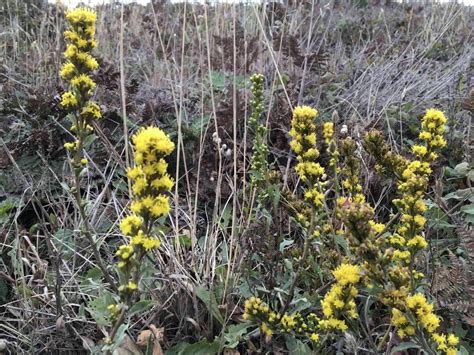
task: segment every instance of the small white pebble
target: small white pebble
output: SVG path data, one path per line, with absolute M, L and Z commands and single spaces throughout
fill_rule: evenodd
M 348 129 L 347 125 L 343 124 L 345 125 L 342 125 L 342 127 L 340 131 L 341 134 L 346 134 L 348 133 Z
M 214 181 L 214 177 L 212 175 L 210 178 L 211 183 L 212 182 Z

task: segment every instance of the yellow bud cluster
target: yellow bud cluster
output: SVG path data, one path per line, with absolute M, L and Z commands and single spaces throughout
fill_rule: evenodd
M 360 181 L 360 159 L 358 159 L 356 154 L 357 148 L 356 142 L 351 138 L 342 139 L 340 146 L 340 152 L 344 159 L 344 164 L 341 170 L 341 174 L 343 177 L 342 185 L 346 197 L 351 201 L 361 203 L 365 202 L 365 197 L 362 191 L 362 187 Z
M 305 319 L 300 313 L 290 314 L 280 314 L 271 310 L 269 306 L 258 297 L 251 297 L 245 301 L 243 319 L 245 320 L 254 322 L 260 325 L 260 329 L 265 336 L 269 338 L 275 333 L 281 333 L 302 335 L 314 342 L 319 342 L 319 336 L 318 332 L 320 319 L 313 313 L 310 313 Z
M 331 122 L 325 122 L 323 125 L 322 133 L 326 145 L 329 145 L 333 138 L 334 134 L 334 124 Z

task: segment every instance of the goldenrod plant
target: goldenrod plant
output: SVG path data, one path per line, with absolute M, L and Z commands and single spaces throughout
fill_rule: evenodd
M 174 187 L 174 182 L 167 172 L 168 165 L 165 158 L 174 151 L 174 144 L 170 139 L 167 134 L 157 127 L 150 126 L 139 130 L 132 138 L 134 166 L 128 169 L 127 174 L 132 183 L 132 201 L 130 205 L 130 212 L 120 221 L 120 229 L 127 241 L 119 247 L 116 253 L 118 260 L 116 265 L 119 276 L 118 301 L 107 306 L 114 324 L 106 343 L 109 345 L 114 343 L 114 338 L 119 328 L 125 320 L 127 312 L 138 298 L 140 288 L 141 268 L 143 260 L 147 253 L 158 248 L 161 243 L 157 235 L 155 223 L 159 218 L 166 217 L 169 213 L 170 209 L 168 192 Z
M 88 136 L 93 132 L 93 121 L 101 118 L 101 112 L 98 104 L 92 99 L 96 85 L 91 73 L 98 68 L 98 63 L 92 54 L 97 45 L 95 37 L 97 15 L 93 10 L 79 7 L 66 13 L 66 18 L 70 27 L 63 33 L 67 43 L 67 47 L 64 56 L 66 60 L 60 71 L 61 78 L 68 83 L 68 91 L 62 94 L 60 104 L 67 112 L 72 124 L 70 128 L 74 141 L 64 143 L 74 175 L 74 185 L 71 190 L 75 197 L 76 204 L 81 220 L 81 234 L 87 238 L 95 257 L 97 263 L 110 287 L 115 288 L 115 283 L 103 262 L 94 238 L 94 233 L 85 209 L 86 203 L 81 194 L 81 179 L 87 170 L 88 162 L 84 150 L 84 146 Z
M 371 342 L 374 352 L 386 351 L 387 338 L 393 328 L 401 340 L 410 339 L 429 352 L 439 352 L 451 355 L 456 353 L 459 340 L 454 334 L 446 334 L 439 332 L 441 320 L 434 312 L 434 307 L 423 292 L 423 274 L 416 270 L 416 255 L 429 244 L 422 235 L 426 222 L 424 214 L 427 208 L 423 199 L 432 170 L 430 164 L 436 159 L 438 152 L 446 143 L 443 137 L 445 129 L 446 118 L 440 110 L 428 109 L 421 122 L 422 131 L 419 136 L 422 143 L 414 145 L 412 149 L 415 159 L 411 160 L 390 152 L 380 133 L 375 131 L 367 133 L 364 146 L 375 156 L 380 171 L 390 172 L 397 178 L 397 192 L 400 197 L 392 201 L 398 208 L 398 213 L 385 223 L 376 222 L 374 210 L 366 201 L 360 181 L 360 163 L 356 155 L 357 143 L 349 137 L 339 141 L 338 148 L 342 162 L 332 161 L 327 165 L 341 164 L 336 170 L 341 178 L 341 192 L 330 197 L 323 192 L 338 185 L 336 181 L 320 181 L 326 170 L 316 161 L 320 153 L 316 147 L 317 125 L 315 121 L 317 111 L 309 107 L 297 107 L 294 111 L 290 134 L 292 138 L 291 147 L 297 156 L 296 171 L 306 186 L 302 194 L 307 204 L 312 207 L 310 216 L 300 216 L 303 225 L 310 234 L 306 236 L 303 259 L 308 256 L 309 237 L 320 234 L 315 224 L 331 223 L 339 227 L 338 234 L 346 239 L 347 247 L 339 265 L 332 270 L 332 275 L 322 275 L 334 282 L 321 299 L 320 305 L 314 304 L 311 312 L 306 315 L 288 310 L 294 294 L 294 281 L 289 291 L 290 299 L 285 301 L 282 313 L 275 311 L 259 297 L 252 297 L 245 302 L 244 319 L 257 323 L 268 342 L 275 334 L 291 334 L 305 338 L 312 342 L 314 349 L 322 349 L 326 340 L 337 336 L 343 332 L 352 332 L 363 327 L 358 323 L 362 306 L 356 299 L 370 296 L 380 303 L 380 312 L 388 311 L 385 317 L 391 317 L 392 327 L 387 328 L 385 336 L 376 344 Z M 334 134 L 334 126 L 323 122 L 321 132 L 326 145 L 330 145 Z M 325 213 L 322 207 L 336 209 L 337 213 Z M 323 234 L 329 233 L 332 229 L 322 227 Z

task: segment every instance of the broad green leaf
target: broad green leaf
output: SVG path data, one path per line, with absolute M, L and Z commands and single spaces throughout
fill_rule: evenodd
M 227 328 L 227 331 L 224 335 L 225 342 L 225 346 L 228 348 L 234 348 L 237 346 L 247 333 L 247 329 L 256 326 L 249 323 L 240 323 L 242 324 L 232 325 Z
M 455 169 L 456 173 L 462 177 L 464 177 L 467 175 L 469 168 L 469 163 L 467 162 L 463 162 L 455 166 L 454 171 Z
M 142 313 L 146 311 L 150 308 L 153 307 L 154 303 L 152 300 L 141 300 L 132 305 L 132 306 L 128 312 L 128 317 L 131 317 L 136 314 Z
M 470 202 L 474 202 L 474 188 L 468 188 L 466 189 L 461 189 L 450 193 L 446 195 L 443 199 L 446 200 L 454 199 L 459 201 L 462 200 L 469 200 Z
M 113 294 L 108 291 L 104 291 L 100 296 L 88 303 L 87 310 L 98 325 L 107 326 L 111 325 L 110 317 L 110 313 L 107 307 L 111 304 L 115 303 L 113 296 Z
M 468 204 L 470 205 L 466 205 L 461 208 L 461 211 L 466 214 L 474 215 L 474 204 Z
M 216 299 L 214 294 L 213 294 L 208 290 L 203 287 L 198 287 L 196 290 L 196 295 L 208 308 L 208 309 L 214 317 L 222 325 L 224 324 L 224 320 L 219 310 Z

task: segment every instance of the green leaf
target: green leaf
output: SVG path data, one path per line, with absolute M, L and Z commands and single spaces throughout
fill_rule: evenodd
M 292 336 L 286 336 L 286 345 L 290 354 L 295 355 L 302 355 L 311 354 L 312 352 L 308 345 L 297 339 Z
M 131 317 L 136 314 L 145 312 L 147 310 L 153 306 L 156 303 L 151 300 L 141 300 L 133 304 L 133 305 L 128 312 L 128 317 Z
M 460 210 L 464 213 L 467 214 L 474 215 L 474 204 L 464 205 Z
M 421 349 L 421 347 L 417 344 L 410 342 L 402 342 L 397 346 L 393 348 L 392 347 L 391 354 L 409 349 Z
M 464 177 L 467 175 L 469 168 L 469 163 L 467 162 L 463 162 L 455 166 L 454 171 L 455 169 L 456 173 L 462 177 Z
M 84 140 L 84 146 L 86 149 L 91 147 L 90 146 L 97 138 L 98 137 L 94 134 L 89 134 Z
M 474 182 L 474 169 L 471 169 L 467 174 L 467 176 L 471 182 Z
M 177 246 L 181 246 L 185 248 L 191 248 L 192 244 L 192 242 L 191 237 L 187 234 L 181 234 L 183 235 L 179 235 L 176 239 L 176 244 Z
M 294 240 L 289 239 L 285 239 L 280 243 L 279 247 L 279 251 L 282 252 L 284 251 L 286 247 L 291 245 L 294 244 Z
M 87 310 L 98 325 L 107 326 L 111 325 L 110 317 L 110 313 L 107 307 L 111 304 L 115 303 L 113 296 L 113 294 L 108 291 L 104 291 L 101 295 L 88 303 Z
M 208 309 L 214 317 L 222 325 L 224 324 L 224 320 L 219 310 L 216 299 L 214 294 L 213 294 L 208 290 L 203 287 L 198 287 L 196 290 L 196 295 L 208 308 Z
M 9 197 L 4 200 L 4 201 L 0 202 L 0 226 L 1 226 L 7 223 L 10 219 L 12 214 L 15 207 L 19 207 L 20 201 L 20 199 L 16 197 Z
M 465 189 L 461 189 L 450 193 L 443 197 L 444 200 L 454 199 L 459 201 L 462 200 L 469 200 L 470 202 L 474 202 L 474 188 L 469 188 Z
M 245 339 L 244 335 L 247 334 L 247 329 L 256 326 L 249 323 L 240 323 L 242 324 L 233 325 L 229 326 L 226 333 L 224 335 L 225 342 L 225 346 L 228 348 L 234 348 L 239 344 L 241 340 Z

